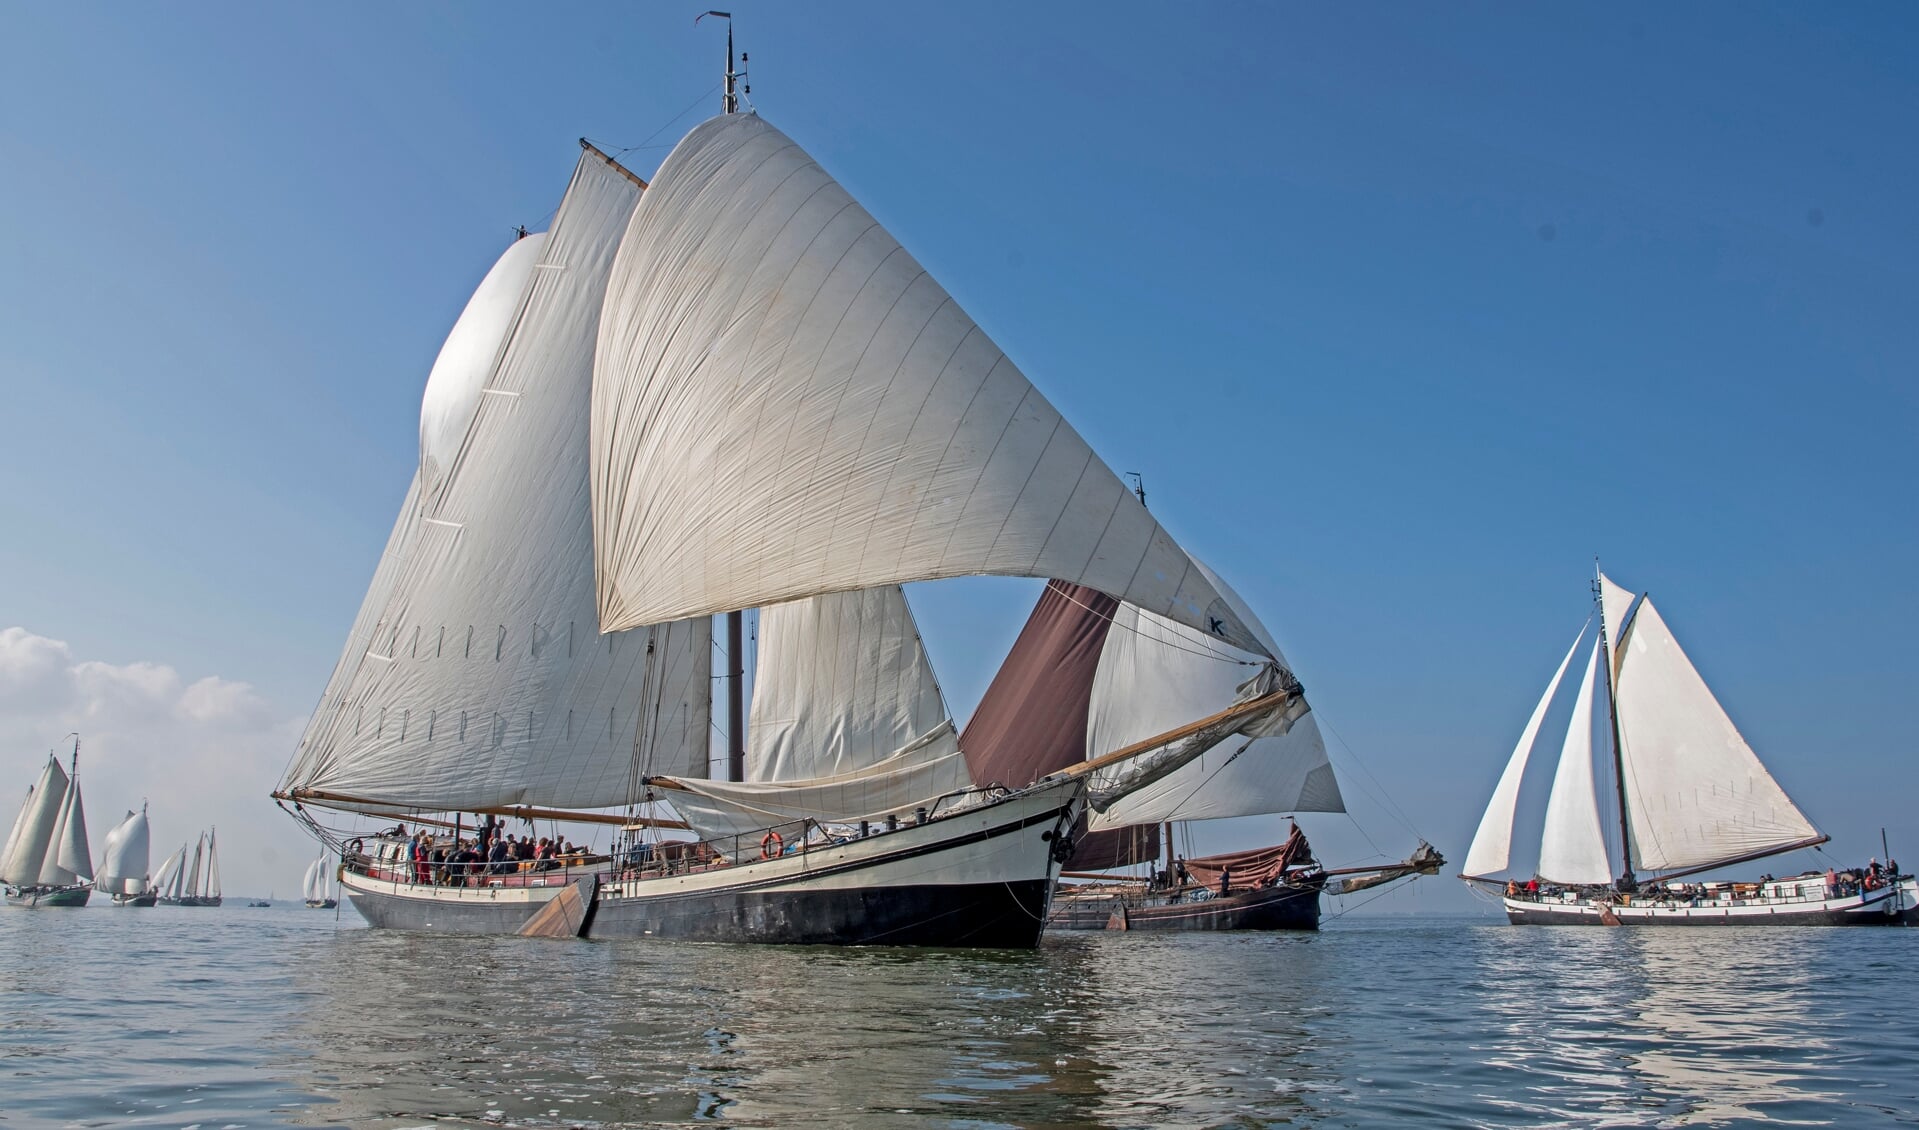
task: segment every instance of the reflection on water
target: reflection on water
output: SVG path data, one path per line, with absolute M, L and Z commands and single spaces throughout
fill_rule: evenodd
M 922 952 L 437 938 L 347 928 L 353 917 L 292 910 L 186 910 L 0 913 L 0 1122 L 176 1125 L 879 1126 L 985 1127 L 1363 1125 L 1415 1120 L 1460 1125 L 1711 1125 L 1763 1120 L 1848 1126 L 1912 1122 L 1919 1107 L 1919 1038 L 1909 930 L 1521 929 L 1463 921 L 1343 920 L 1319 936 L 1084 934 L 1049 939 L 1038 953 Z

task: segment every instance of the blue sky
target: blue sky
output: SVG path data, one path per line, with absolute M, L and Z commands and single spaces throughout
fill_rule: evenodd
M 1876 850 L 1879 825 L 1919 856 L 1910 716 L 1919 471 L 1919 322 L 1911 314 L 1919 246 L 1919 77 L 1908 49 L 1919 17 L 1901 6 L 1402 6 L 733 4 L 758 109 L 813 152 L 924 262 L 1115 467 L 1144 472 L 1155 513 L 1249 598 L 1278 633 L 1320 711 L 1426 835 L 1458 859 L 1516 733 L 1585 610 L 1593 555 L 1625 585 L 1650 590 L 1751 743 L 1848 856 Z M 265 791 L 289 752 L 284 728 L 319 696 L 416 460 L 418 397 L 439 342 L 515 224 L 544 225 L 586 135 L 648 174 L 680 133 L 714 107 L 722 31 L 673 5 L 15 7 L 0 63 L 0 624 L 66 643 L 73 664 L 150 665 L 252 687 L 261 725 L 227 738 L 235 807 Z M 1030 585 L 966 582 L 915 588 L 916 608 L 956 710 L 968 711 L 1025 614 Z M 3 700 L 6 780 L 28 777 L 56 722 L 19 694 Z M 1390 854 L 1408 838 L 1341 764 L 1362 826 Z M 179 770 L 129 753 L 120 793 Z M 1316 820 L 1335 855 L 1364 854 L 1349 828 Z M 1421 892 L 1408 907 L 1453 905 L 1457 892 Z

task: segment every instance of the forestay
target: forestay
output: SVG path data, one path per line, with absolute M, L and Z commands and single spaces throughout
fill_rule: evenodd
M 1605 884 L 1612 878 L 1601 826 L 1594 784 L 1592 735 L 1595 680 L 1600 650 L 1596 639 L 1589 653 L 1548 800 L 1538 871 L 1543 878 L 1563 884 Z
M 1653 871 L 1690 869 L 1779 850 L 1817 838 L 1819 834 L 1763 766 L 1684 653 L 1649 597 L 1643 599 L 1622 642 L 1616 693 L 1634 865 Z
M 1554 673 L 1544 693 L 1536 705 L 1500 778 L 1470 846 L 1461 874 L 1470 877 L 1484 877 L 1501 871 L 1508 866 L 1517 804 L 1526 767 L 1537 740 L 1538 733 L 1570 663 L 1585 636 L 1586 625 L 1581 630 Z
M 912 256 L 790 139 L 755 115 L 727 115 L 696 126 L 668 157 L 634 214 L 608 284 L 593 386 L 593 509 L 598 555 L 600 624 L 607 630 L 881 585 L 972 574 L 1047 577 L 1082 583 L 1252 652 L 1266 651 L 1202 573 L 1074 430 Z
M 594 594 L 591 514 L 588 499 L 588 426 L 592 357 L 607 273 L 640 187 L 591 153 L 582 160 L 544 241 L 524 240 L 509 250 L 474 297 L 438 365 L 422 411 L 422 471 L 415 479 L 336 672 L 308 728 L 282 790 L 308 790 L 392 806 L 453 809 L 529 804 L 586 809 L 636 800 L 644 772 L 704 773 L 708 759 L 710 621 L 702 619 L 600 636 Z M 499 297 L 524 275 L 514 302 Z
M 1094 758 L 1223 710 L 1240 699 L 1240 686 L 1264 667 L 1263 659 L 1215 641 L 1191 627 L 1124 603 L 1114 611 L 1094 676 L 1086 745 L 1086 758 Z M 1174 773 L 1117 801 L 1089 823 L 1094 830 L 1144 823 L 1303 811 L 1344 811 L 1342 798 L 1314 716 L 1308 713 L 1283 734 L 1257 738 L 1235 733 Z M 1247 613 L 1248 623 L 1264 636 L 1264 630 Z
M 832 594 L 762 608 L 745 771 L 747 781 L 786 782 L 840 775 L 872 766 L 943 726 L 951 733 L 949 716 L 904 595 L 896 585 Z

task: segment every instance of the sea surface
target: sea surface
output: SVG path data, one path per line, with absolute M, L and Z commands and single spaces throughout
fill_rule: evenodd
M 1037 952 L 851 950 L 439 937 L 367 930 L 353 913 L 230 904 L 218 909 L 0 910 L 0 1126 L 483 1126 L 1000 1127 L 1726 1125 L 1760 1122 L 1861 1127 L 1919 1124 L 1919 929 L 1523 929 L 1467 918 L 1340 918 L 1317 935 L 1092 933 L 1049 937 Z

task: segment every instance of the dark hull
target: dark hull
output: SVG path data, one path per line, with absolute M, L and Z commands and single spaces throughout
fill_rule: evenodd
M 143 894 L 127 896 L 114 896 L 112 904 L 117 907 L 154 907 L 158 900 L 157 892 L 149 892 Z
M 329 898 L 317 900 L 310 899 L 305 901 L 305 906 L 314 909 L 332 909 L 337 907 L 338 903 L 336 899 Z
M 63 888 L 41 888 L 9 889 L 6 898 L 9 905 L 27 908 L 45 908 L 54 907 L 75 908 L 87 906 L 92 891 L 92 887 L 83 885 Z
M 1163 897 L 1060 898 L 1047 922 L 1048 928 L 1072 930 L 1107 929 L 1181 931 L 1284 930 L 1317 930 L 1320 914 L 1318 889 L 1279 886 L 1196 901 L 1169 902 Z
M 982 948 L 1034 948 L 1043 927 L 1048 881 L 1032 881 L 804 890 L 720 890 L 683 895 L 599 901 L 587 935 L 596 938 L 641 938 L 746 943 L 927 946 Z
M 414 897 L 348 887 L 345 892 L 355 908 L 369 924 L 377 928 L 460 934 L 515 934 L 545 903 L 540 902 Z

